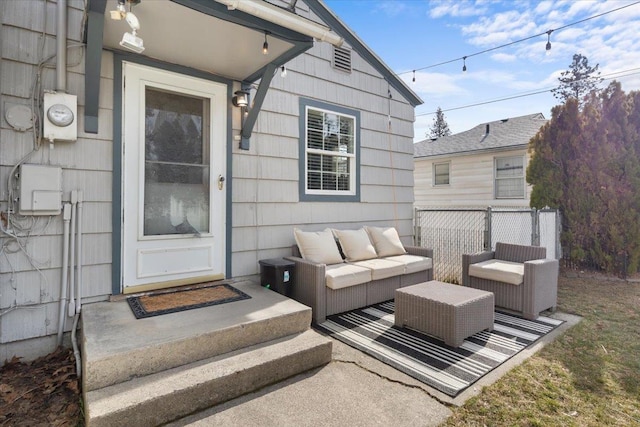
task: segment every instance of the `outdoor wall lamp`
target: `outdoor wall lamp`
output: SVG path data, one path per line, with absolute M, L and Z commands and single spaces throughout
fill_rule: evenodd
M 138 37 L 137 32 L 140 28 L 140 24 L 138 18 L 131 11 L 127 12 L 125 6 L 125 0 L 118 0 L 117 9 L 110 12 L 111 19 L 116 20 L 120 20 L 125 19 L 131 28 L 131 32 L 125 32 L 121 41 L 120 46 L 138 53 L 140 53 L 145 50 L 142 38 Z M 130 4 L 130 10 L 132 4 L 138 4 L 141 0 L 128 0 Z
M 247 108 L 248 106 L 248 92 L 240 90 L 234 93 L 235 96 L 232 98 L 232 102 L 234 106 L 243 108 Z

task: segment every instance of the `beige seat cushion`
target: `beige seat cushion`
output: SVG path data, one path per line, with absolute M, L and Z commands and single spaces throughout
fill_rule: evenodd
M 428 257 L 424 257 L 415 255 L 406 254 L 402 255 L 388 257 L 384 259 L 402 263 L 405 267 L 404 274 L 409 274 L 427 270 L 433 268 L 433 263 L 432 259 Z
M 372 280 L 378 280 L 401 275 L 404 274 L 405 266 L 404 264 L 386 259 L 371 259 L 352 263 L 354 265 L 371 269 L 371 274 Z
M 325 229 L 324 231 L 312 232 L 307 232 L 294 228 L 294 236 L 302 257 L 306 260 L 313 262 L 324 264 L 335 264 L 343 262 L 334 237 L 330 229 Z
M 326 286 L 335 290 L 364 283 L 371 281 L 371 270 L 367 268 L 345 263 L 332 265 L 326 265 L 325 276 Z
M 332 230 L 339 242 L 347 262 L 366 260 L 376 258 L 377 254 L 372 243 L 371 242 L 367 233 L 364 228 L 357 230 L 340 230 L 334 229 Z
M 469 265 L 469 275 L 472 276 L 484 279 L 519 285 L 523 283 L 524 273 L 524 264 L 494 259 L 489 260 Z
M 385 257 L 405 254 L 406 252 L 401 242 L 398 234 L 395 228 L 391 227 L 385 228 L 367 226 L 365 228 L 374 247 L 378 257 Z

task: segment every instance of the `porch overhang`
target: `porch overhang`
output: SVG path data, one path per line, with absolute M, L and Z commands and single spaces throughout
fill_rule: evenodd
M 168 63 L 176 64 L 206 72 L 231 80 L 239 81 L 244 88 L 261 79 L 253 104 L 242 131 L 243 141 L 248 139 L 268 86 L 275 70 L 313 46 L 314 38 L 340 44 L 342 39 L 325 27 L 284 9 L 263 1 L 191 0 L 143 0 L 131 8 L 140 22 L 140 29 L 136 34 L 144 40 L 144 50 L 140 55 Z M 89 0 L 87 18 L 87 48 L 85 82 L 85 133 L 98 133 L 98 117 L 100 82 L 101 54 L 103 49 L 124 50 L 120 45 L 123 34 L 132 30 L 124 20 L 112 20 L 109 12 L 116 9 L 118 0 Z M 268 54 L 263 54 L 262 50 L 265 39 L 268 43 Z

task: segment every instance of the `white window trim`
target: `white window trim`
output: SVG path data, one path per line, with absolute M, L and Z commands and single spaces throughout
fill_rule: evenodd
M 305 158 L 304 166 L 305 194 L 312 195 L 347 195 L 351 196 L 356 195 L 356 155 L 359 142 L 357 138 L 357 132 L 358 120 L 356 116 L 335 111 L 307 105 L 305 106 L 304 129 L 304 136 Z M 354 142 L 353 153 L 342 153 L 308 148 L 308 142 L 307 138 L 308 132 L 308 114 L 309 110 L 318 111 L 333 114 L 339 116 L 352 118 L 354 122 L 353 131 L 353 138 Z M 308 180 L 309 176 L 308 165 L 308 157 L 309 153 L 327 155 L 337 157 L 345 157 L 349 158 L 349 167 L 350 171 L 349 180 L 349 191 L 341 190 L 313 190 L 308 188 Z
M 519 200 L 522 199 L 526 199 L 527 195 L 525 174 L 526 174 L 526 155 L 512 155 L 506 156 L 494 157 L 493 173 L 494 193 L 494 199 L 515 199 Z M 497 178 L 497 163 L 499 159 L 519 158 L 517 157 L 522 158 L 522 176 L 513 176 L 501 178 Z M 507 196 L 502 196 L 498 195 L 498 188 L 497 184 L 498 180 L 507 179 L 516 179 L 514 178 L 522 179 L 522 196 L 513 197 Z
M 447 161 L 443 162 L 434 162 L 432 165 L 432 186 L 435 187 L 449 187 L 451 184 L 451 161 Z M 444 184 L 440 184 L 436 183 L 436 166 L 439 165 L 443 165 L 445 164 L 449 165 L 448 166 L 448 183 Z

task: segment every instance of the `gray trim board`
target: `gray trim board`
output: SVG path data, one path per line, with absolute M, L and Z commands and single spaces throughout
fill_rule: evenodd
M 316 100 L 305 98 L 300 98 L 299 103 L 299 202 L 360 202 L 361 195 L 361 191 L 360 187 L 361 183 L 360 170 L 361 158 L 360 154 L 361 142 L 360 132 L 361 126 L 361 120 L 360 111 Z M 355 169 L 355 195 L 326 195 L 306 194 L 305 178 L 306 170 L 306 107 L 318 108 L 356 117 L 356 123 L 355 136 L 356 140 L 355 153 L 356 162 Z
M 106 7 L 106 0 L 91 0 L 87 7 L 87 22 L 85 58 L 85 90 L 84 129 L 85 133 L 97 134 L 99 130 L 98 116 L 99 108 L 100 82 L 100 75 L 103 43 L 104 15 Z
M 233 141 L 232 130 L 231 98 L 233 81 L 195 69 L 152 59 L 132 53 L 116 51 L 114 52 L 113 115 L 113 161 L 112 186 L 113 197 L 112 204 L 112 295 L 121 294 L 122 260 L 122 210 L 123 206 L 122 193 L 122 81 L 122 62 L 126 61 L 217 82 L 227 84 L 227 139 L 226 143 L 227 149 L 225 187 L 226 191 L 225 234 L 226 239 L 225 252 L 225 277 L 231 277 L 232 269 L 231 255 L 232 241 L 232 171 L 232 139 Z
M 247 116 L 242 125 L 240 149 L 249 150 L 249 140 L 258 115 L 260 111 L 273 76 L 277 68 L 275 64 L 271 63 L 266 66 L 264 75 L 261 80 L 256 93 L 252 107 L 249 111 Z
M 384 64 L 378 56 L 372 51 L 322 2 L 318 0 L 305 0 L 305 2 L 313 12 L 333 30 L 345 39 L 348 44 L 383 76 L 393 88 L 397 90 L 413 107 L 423 104 L 423 101 L 410 89 L 405 84 L 397 75 Z

